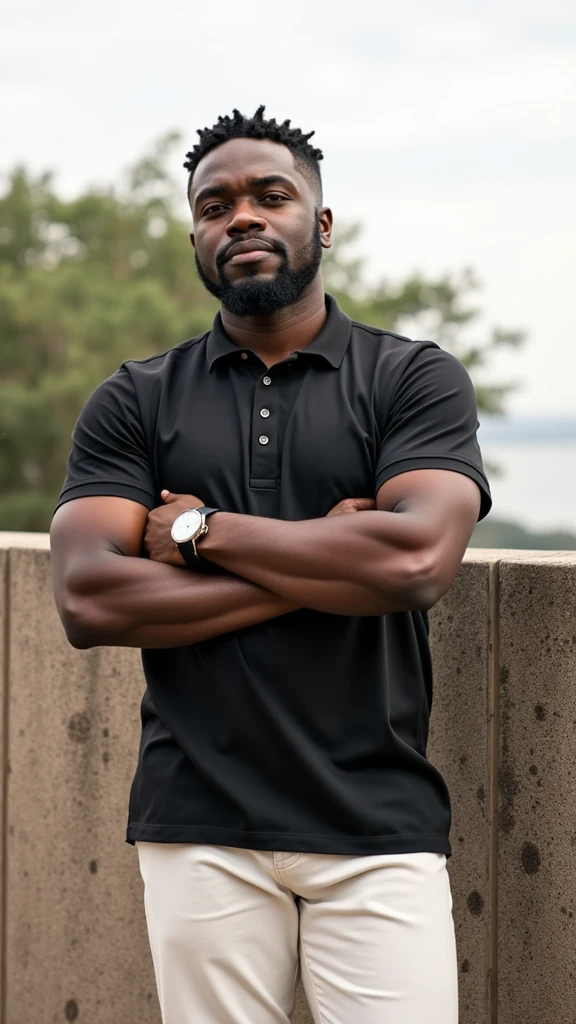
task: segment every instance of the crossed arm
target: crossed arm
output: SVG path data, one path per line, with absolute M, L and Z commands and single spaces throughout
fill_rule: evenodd
M 81 648 L 104 645 L 155 648 L 191 644 L 270 619 L 301 607 L 342 615 L 375 615 L 431 607 L 453 583 L 478 515 L 480 495 L 477 485 L 463 474 L 442 470 L 419 470 L 390 479 L 379 489 L 375 509 L 369 500 L 345 501 L 324 519 L 288 522 L 221 512 L 211 517 L 209 533 L 201 540 L 201 554 L 233 575 L 200 576 L 184 567 L 169 534 L 172 522 L 182 510 L 203 502 L 194 496 L 170 496 L 162 507 L 150 511 L 135 502 L 113 497 L 80 498 L 61 507 L 55 516 L 51 532 L 56 603 L 70 643 Z M 151 559 L 140 558 L 144 535 Z

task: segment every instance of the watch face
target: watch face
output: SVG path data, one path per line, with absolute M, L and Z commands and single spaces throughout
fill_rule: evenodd
M 198 534 L 202 526 L 202 516 L 197 510 L 193 509 L 181 513 L 173 523 L 171 532 L 172 538 L 175 543 L 185 543 L 195 538 Z

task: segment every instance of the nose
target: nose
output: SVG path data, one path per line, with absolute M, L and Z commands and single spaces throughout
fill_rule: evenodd
M 249 202 L 243 202 L 235 208 L 234 215 L 227 225 L 226 231 L 229 236 L 232 237 L 252 231 L 264 232 L 267 224 L 266 218 L 260 215 Z

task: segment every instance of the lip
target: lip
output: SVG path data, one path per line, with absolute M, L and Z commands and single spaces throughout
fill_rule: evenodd
M 255 239 L 235 243 L 228 251 L 225 262 L 250 262 L 254 260 L 259 260 L 264 258 L 274 251 L 270 244 L 261 240 Z
M 226 261 L 227 264 L 239 264 L 259 262 L 266 259 L 273 254 L 273 251 L 268 249 L 266 250 L 259 249 L 241 253 L 238 253 L 234 256 Z

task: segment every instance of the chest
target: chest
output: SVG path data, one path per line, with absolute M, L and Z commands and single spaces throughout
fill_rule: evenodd
M 155 470 L 159 485 L 177 493 L 192 493 L 205 502 L 236 512 L 287 519 L 299 519 L 323 516 L 343 497 L 373 496 L 375 469 L 381 434 L 381 411 L 375 407 L 370 380 L 350 379 L 350 372 L 314 365 L 289 365 L 268 370 L 262 367 L 222 367 L 202 380 L 202 384 L 174 387 L 169 396 L 163 394 L 152 441 Z

